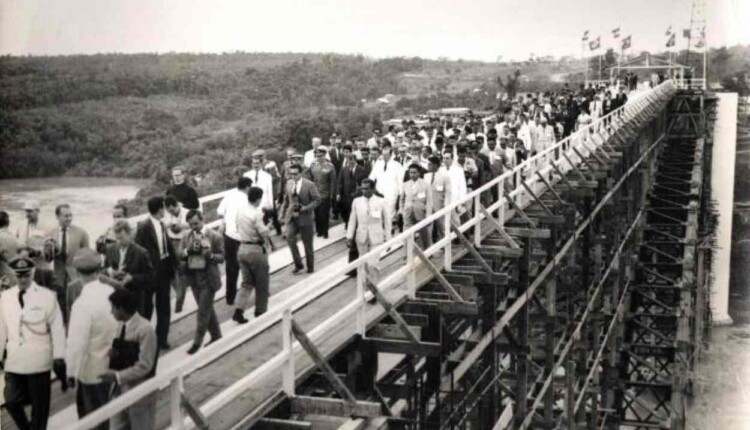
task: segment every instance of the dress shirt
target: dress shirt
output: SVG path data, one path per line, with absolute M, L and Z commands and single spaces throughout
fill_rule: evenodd
M 107 371 L 109 364 L 109 353 L 113 340 L 116 336 L 118 324 L 110 312 L 109 297 L 114 291 L 112 287 L 95 280 L 84 285 L 80 295 L 72 307 L 65 355 L 68 375 L 76 378 L 85 384 L 95 384 L 100 382 L 99 376 Z M 124 255 L 122 247 L 119 252 Z
M 163 220 L 163 225 L 165 226 L 167 235 L 169 239 L 176 240 L 180 240 L 185 229 L 182 230 L 178 233 L 174 233 L 170 227 L 176 224 L 182 226 L 187 224 L 186 218 L 188 210 L 182 207 L 179 207 L 179 211 L 176 216 L 165 210 L 165 214 Z
M 28 246 L 29 240 L 30 239 L 35 237 L 44 238 L 47 230 L 38 223 L 33 224 L 26 220 L 23 224 L 16 229 L 15 237 L 17 238 L 19 242 L 23 244 Z
M 380 157 L 374 164 L 370 173 L 369 178 L 376 181 L 376 190 L 386 198 L 397 198 L 401 191 L 402 184 L 404 173 L 402 165 L 391 158 L 387 163 Z
M 253 186 L 261 189 L 263 193 L 261 200 L 261 208 L 270 210 L 273 209 L 273 178 L 269 173 L 262 169 L 251 169 L 242 176 L 253 180 Z
M 223 217 L 225 228 L 225 234 L 232 239 L 239 241 L 240 239 L 237 223 L 238 214 L 251 206 L 248 201 L 248 197 L 246 193 L 235 188 L 227 192 L 227 193 L 222 200 L 217 210 L 218 214 Z
M 166 249 L 165 236 L 163 225 L 161 221 L 157 219 L 150 215 L 150 219 L 154 228 L 156 236 L 160 259 L 165 259 L 168 255 L 168 250 Z
M 467 195 L 467 187 L 465 175 L 463 168 L 458 163 L 454 162 L 448 170 L 445 166 L 440 167 L 442 171 L 447 171 L 450 178 L 451 190 L 451 202 L 453 202 L 461 199 Z
M 243 242 L 250 242 L 256 244 L 260 244 L 264 243 L 264 237 L 268 237 L 268 229 L 263 221 L 263 214 L 260 209 L 251 205 L 247 205 L 249 206 L 237 212 L 237 225 L 239 237 L 239 241 Z

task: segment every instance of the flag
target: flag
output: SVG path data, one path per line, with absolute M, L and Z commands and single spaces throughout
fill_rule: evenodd
M 668 36 L 672 34 L 672 25 L 670 25 L 667 29 L 665 35 Z
M 620 36 L 620 27 L 613 29 L 612 32 L 614 38 L 619 38 Z
M 672 33 L 669 37 L 667 43 L 666 42 L 666 47 L 671 47 L 675 46 L 676 41 L 675 40 L 676 33 Z
M 600 42 L 601 36 L 600 36 L 595 39 L 589 42 L 589 46 L 591 51 L 593 51 L 599 49 L 601 44 Z
M 586 30 L 583 35 L 582 40 L 583 41 L 587 41 L 589 38 L 589 30 Z
M 622 50 L 624 50 L 630 48 L 632 40 L 632 35 L 628 35 L 628 36 L 622 39 Z
M 683 37 L 688 38 L 692 37 L 691 36 L 691 30 L 689 29 L 684 29 L 683 32 Z

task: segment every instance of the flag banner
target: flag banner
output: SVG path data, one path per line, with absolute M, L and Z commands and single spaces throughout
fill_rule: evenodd
M 675 40 L 675 36 L 676 36 L 673 32 L 669 37 L 667 43 L 666 42 L 666 47 L 671 47 L 675 46 L 676 41 Z
M 586 30 L 583 35 L 582 40 L 583 41 L 587 41 L 589 38 L 589 30 Z
M 691 30 L 689 29 L 684 29 L 683 32 L 683 37 L 688 38 L 692 37 L 691 36 Z
M 632 35 L 628 35 L 628 36 L 622 39 L 622 50 L 624 50 L 630 48 L 632 40 Z
M 591 51 L 593 51 L 599 49 L 601 44 L 600 41 L 601 36 L 598 37 L 590 42 L 589 43 L 589 47 Z
M 668 36 L 672 34 L 672 25 L 670 25 L 667 29 L 665 35 Z
M 620 29 L 619 27 L 614 29 L 613 28 L 612 33 L 614 38 L 619 38 L 620 36 Z

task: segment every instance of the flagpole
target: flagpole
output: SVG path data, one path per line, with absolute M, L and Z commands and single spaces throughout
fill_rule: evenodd
M 588 78 L 588 63 L 586 59 L 585 53 L 585 49 L 586 41 L 582 41 L 582 58 L 584 62 L 585 70 L 585 84 L 587 84 Z

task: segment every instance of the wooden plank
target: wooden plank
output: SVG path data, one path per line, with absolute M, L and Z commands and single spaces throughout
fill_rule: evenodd
M 485 217 L 485 219 L 489 221 L 494 230 L 498 231 L 505 240 L 509 242 L 509 247 L 516 249 L 520 249 L 520 245 L 507 233 L 502 225 L 500 225 L 498 221 L 494 219 L 484 206 L 480 204 L 479 206 L 481 211 Z
M 401 327 L 397 324 L 392 324 L 380 323 L 371 329 L 367 336 L 375 338 L 395 339 L 404 340 L 411 340 L 403 332 Z M 421 331 L 419 326 L 407 326 L 408 330 L 412 333 L 412 337 L 419 340 L 421 336 Z
M 493 272 L 492 268 L 489 265 L 475 248 L 473 243 L 466 237 L 455 222 L 456 221 L 451 220 L 451 226 L 452 230 L 456 233 L 458 237 L 464 244 L 469 252 L 472 256 L 480 265 L 484 271 L 491 273 Z
M 200 409 L 195 407 L 187 396 L 183 392 L 181 395 L 181 402 L 182 406 L 185 410 L 190 418 L 195 423 L 196 427 L 202 430 L 208 430 L 209 428 L 206 418 L 201 412 Z
M 274 418 L 261 418 L 252 429 L 256 430 L 297 430 L 312 429 L 312 423 L 306 421 L 290 420 Z
M 369 274 L 365 271 L 365 285 L 373 294 L 380 305 L 385 309 L 388 314 L 396 323 L 399 328 L 407 339 L 413 342 L 418 342 L 418 340 L 409 329 L 406 323 L 390 302 L 384 298 L 371 279 Z
M 455 300 L 460 302 L 464 301 L 460 295 L 456 292 L 448 281 L 443 277 L 441 272 L 437 269 L 433 263 L 424 253 L 420 248 L 421 247 L 414 245 L 414 251 L 433 275 L 434 275 L 436 279 L 449 295 Z
M 401 312 L 400 314 L 406 323 L 411 326 L 426 327 L 430 324 L 427 315 L 411 313 L 405 313 Z
M 550 229 L 529 228 L 507 227 L 506 229 L 508 233 L 516 236 L 533 238 L 534 239 L 546 239 L 550 237 Z
M 469 275 L 478 283 L 503 285 L 507 284 L 509 277 L 506 273 L 487 273 L 475 271 L 463 270 L 454 271 L 453 273 L 459 273 L 463 275 Z
M 479 250 L 480 254 L 486 255 L 491 258 L 497 256 L 497 257 L 512 258 L 520 258 L 523 254 L 523 250 L 520 248 L 514 248 L 502 246 L 493 246 L 489 245 L 485 246 L 483 245 Z
M 461 302 L 442 300 L 430 300 L 416 299 L 407 301 L 408 304 L 416 306 L 422 305 L 435 306 L 442 312 L 447 314 L 464 315 L 471 316 L 478 315 L 478 307 L 477 303 L 469 302 Z
M 356 398 L 336 374 L 327 362 L 325 358 L 314 345 L 296 321 L 292 317 L 292 332 L 307 353 L 313 360 L 318 368 L 324 373 L 333 387 L 341 397 L 345 399 L 348 403 L 352 403 L 356 402 Z
M 322 398 L 307 396 L 295 396 L 290 399 L 290 410 L 292 414 L 315 415 L 323 415 L 345 417 L 378 417 L 383 415 L 380 403 L 359 401 L 351 402 L 346 402 L 339 399 Z
M 439 343 L 423 342 L 417 342 L 416 344 L 412 342 L 402 340 L 378 338 L 367 336 L 366 341 L 372 344 L 375 349 L 380 352 L 394 353 L 408 355 L 416 355 L 421 356 L 436 357 L 440 355 L 442 347 Z

